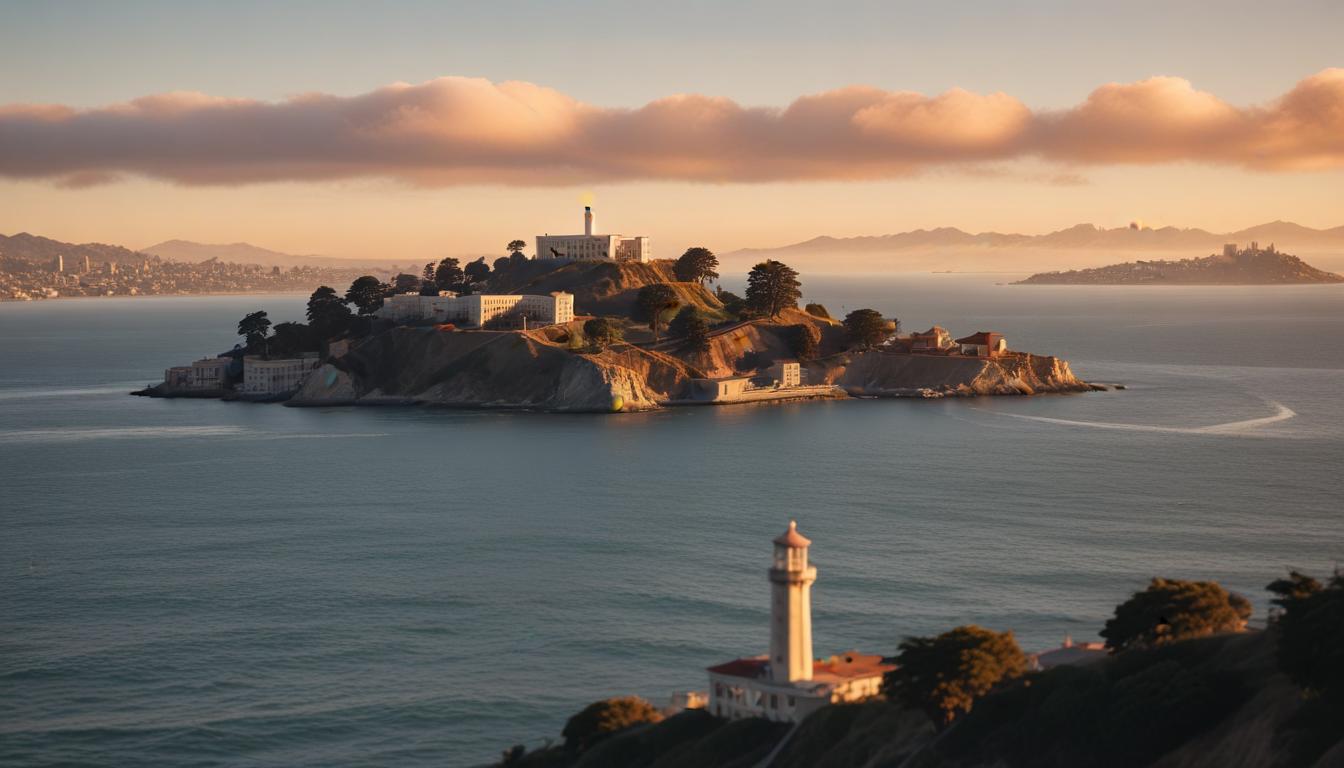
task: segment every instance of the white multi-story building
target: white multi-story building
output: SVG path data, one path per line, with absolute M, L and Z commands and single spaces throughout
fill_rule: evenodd
M 438 296 L 420 296 L 416 294 L 402 294 L 387 298 L 376 315 L 399 322 L 412 322 L 422 320 L 457 323 L 467 327 L 481 327 L 501 318 L 516 318 L 520 325 L 535 326 L 567 323 L 574 319 L 574 295 L 566 292 L 555 292 L 550 295 L 480 294 L 457 296 L 445 292 Z
M 318 366 L 319 356 L 315 353 L 307 353 L 299 358 L 267 359 L 257 356 L 244 356 L 243 393 L 247 395 L 263 395 L 268 396 L 281 395 L 293 392 L 300 388 L 310 373 Z
M 810 541 L 798 532 L 794 521 L 785 532 L 774 540 L 774 562 L 768 573 L 772 591 L 769 654 L 737 659 L 708 669 L 710 691 L 707 709 L 713 715 L 732 719 L 757 717 L 782 722 L 797 722 L 826 704 L 857 701 L 880 694 L 884 674 L 896 668 L 878 655 L 865 655 L 852 651 L 822 659 L 813 658 L 809 588 L 816 579 L 816 568 L 808 564 Z
M 234 359 L 227 357 L 212 357 L 193 361 L 191 368 L 191 385 L 193 389 L 212 390 L 223 389 L 227 378 L 228 370 Z
M 636 262 L 646 262 L 652 260 L 651 238 L 644 236 L 625 236 L 618 234 L 597 234 L 593 232 L 594 216 L 591 206 L 584 206 L 584 233 L 571 235 L 544 235 L 536 237 L 536 259 L 625 261 Z
M 457 306 L 455 293 L 441 290 L 437 295 L 426 296 L 415 293 L 397 294 L 386 298 L 381 308 L 376 312 L 377 316 L 399 322 L 411 322 L 419 320 L 434 319 L 448 316 Z

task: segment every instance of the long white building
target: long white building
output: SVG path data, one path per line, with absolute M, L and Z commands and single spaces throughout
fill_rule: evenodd
M 242 393 L 254 396 L 273 396 L 287 394 L 298 390 L 312 371 L 317 367 L 320 361 L 317 353 L 306 353 L 302 357 L 294 358 L 268 359 L 258 356 L 244 356 Z
M 772 593 L 769 654 L 738 659 L 708 668 L 710 690 L 707 709 L 712 715 L 732 719 L 757 717 L 782 722 L 798 722 L 825 704 L 857 701 L 879 694 L 884 674 L 896 668 L 879 656 L 851 651 L 821 659 L 813 658 L 810 603 L 810 588 L 816 579 L 816 568 L 807 562 L 811 541 L 797 531 L 796 523 L 791 521 L 787 530 L 774 540 L 774 561 L 768 573 Z
M 584 206 L 584 234 L 564 235 L 546 235 L 536 236 L 536 259 L 577 260 L 592 260 L 646 262 L 652 260 L 651 238 L 646 236 L 626 236 L 618 234 L 594 234 L 594 216 L 591 206 Z
M 448 292 L 442 292 L 437 296 L 423 296 L 412 293 L 395 295 L 387 298 L 376 314 L 380 317 L 399 322 L 412 322 L 426 320 L 455 323 L 467 327 L 479 328 L 501 318 L 517 318 L 520 323 L 525 320 L 529 327 L 565 323 L 574 320 L 574 295 L 566 292 L 555 292 L 550 295 L 480 294 L 457 296 Z

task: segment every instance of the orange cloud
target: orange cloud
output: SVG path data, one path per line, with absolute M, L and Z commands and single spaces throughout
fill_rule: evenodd
M 492 183 L 531 186 L 653 179 L 735 182 L 822 179 L 880 179 L 916 173 L 927 168 L 1039 157 L 1066 165 L 1201 162 L 1276 171 L 1344 168 L 1344 69 L 1328 69 L 1305 79 L 1273 104 L 1237 108 L 1179 78 L 1158 77 L 1134 83 L 1102 85 L 1071 110 L 1035 112 L 1007 93 L 978 94 L 956 88 L 935 96 L 857 86 L 801 97 L 785 108 L 745 107 L 729 99 L 690 94 L 661 98 L 636 109 L 601 108 L 535 84 L 448 76 L 417 85 L 397 83 L 352 98 L 308 93 L 275 103 L 184 93 L 158 94 L 99 109 L 78 110 L 58 105 L 0 105 L 0 177 L 55 179 L 78 187 L 129 173 L 194 185 L 379 176 L 425 185 Z

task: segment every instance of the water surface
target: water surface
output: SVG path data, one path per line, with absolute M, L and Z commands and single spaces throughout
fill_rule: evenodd
M 1344 290 L 1337 286 L 1259 288 L 1000 287 L 998 275 L 807 279 L 808 297 L 840 312 L 871 305 L 918 329 L 937 321 L 957 333 L 1002 330 L 1014 348 L 1063 354 L 1084 378 L 1127 384 L 1125 391 L 1081 395 L 937 401 L 857 401 L 688 409 L 611 417 L 382 408 L 319 409 L 125 397 L 173 365 L 228 348 L 242 313 L 265 307 L 277 321 L 301 317 L 302 296 L 116 299 L 0 305 L 0 761 L 7 765 L 435 766 L 484 764 L 513 742 L 538 745 L 585 703 L 608 695 L 639 693 L 661 702 L 674 689 L 704 687 L 704 666 L 762 650 L 767 642 L 769 540 L 793 517 L 813 540 L 815 648 L 822 655 L 850 648 L 891 653 L 901 637 L 970 622 L 1014 630 L 1028 650 L 1094 636 L 1117 601 L 1155 575 L 1219 579 L 1265 608 L 1263 586 L 1289 565 L 1323 573 L 1344 559 L 1344 344 Z

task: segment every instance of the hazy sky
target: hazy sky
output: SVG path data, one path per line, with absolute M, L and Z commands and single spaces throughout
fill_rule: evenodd
M 217 242 L 243 240 L 286 251 L 400 258 L 497 251 L 511 238 L 577 229 L 583 196 L 594 196 L 601 230 L 651 235 L 662 257 L 700 242 L 717 250 L 781 244 L 818 235 L 873 234 L 936 226 L 1040 232 L 1084 221 L 1115 227 L 1131 221 L 1228 230 L 1281 217 L 1317 227 L 1344 224 L 1344 85 L 1341 2 L 907 3 L 397 3 L 2 3 L 0 14 L 0 232 L 30 231 L 68 240 L 98 240 L 140 247 L 173 237 Z M 134 109 L 115 105 L 174 92 L 201 93 L 139 102 Z

